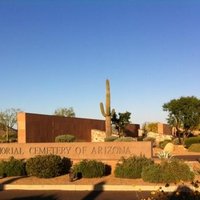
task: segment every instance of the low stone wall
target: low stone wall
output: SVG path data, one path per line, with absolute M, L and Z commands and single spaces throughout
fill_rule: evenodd
M 149 158 L 153 157 L 152 156 L 152 143 L 148 141 L 144 142 L 106 142 L 90 143 L 86 142 L 66 143 L 38 143 L 20 144 L 14 143 L 10 144 L 1 144 L 0 149 L 0 159 L 7 159 L 12 156 L 18 159 L 27 159 L 34 156 L 39 155 L 43 155 L 54 154 L 70 158 L 73 162 L 74 160 L 93 159 L 99 160 L 118 161 L 122 157 L 128 157 L 132 155 L 144 155 Z

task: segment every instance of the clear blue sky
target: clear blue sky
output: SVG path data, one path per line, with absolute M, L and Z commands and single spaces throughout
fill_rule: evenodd
M 132 113 L 132 122 L 141 124 L 145 122 L 165 121 L 167 113 L 162 110 L 162 105 L 172 99 L 192 95 L 200 98 L 200 1 L 187 0 L 70 0 L 0 0 L 0 110 L 12 107 L 21 109 L 26 112 L 46 114 L 52 114 L 57 107 L 73 107 L 77 117 L 81 117 L 102 119 L 98 103 L 105 102 L 105 80 L 109 78 L 111 86 L 111 106 L 118 112 L 128 111 Z

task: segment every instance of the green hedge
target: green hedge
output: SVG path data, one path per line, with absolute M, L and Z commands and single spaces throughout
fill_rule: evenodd
M 132 137 L 120 137 L 115 140 L 113 141 L 116 142 L 128 142 L 137 141 Z
M 170 161 L 164 161 L 160 163 L 162 164 L 155 164 L 144 167 L 142 173 L 142 179 L 147 182 L 162 183 L 173 183 L 181 181 L 190 181 L 194 179 L 194 173 L 190 171 L 190 170 L 189 166 L 182 161 L 175 159 Z
M 76 174 L 81 174 L 82 177 L 86 178 L 90 178 L 101 177 L 105 175 L 106 175 L 106 165 L 100 161 L 92 160 L 87 160 L 85 159 L 78 163 L 73 166 L 73 172 Z
M 142 170 L 144 166 L 152 165 L 153 164 L 153 160 L 147 158 L 143 156 L 134 156 L 127 158 L 128 159 L 123 158 L 118 162 L 114 171 L 115 177 L 124 178 L 130 178 L 132 179 L 141 178 L 141 176 Z
M 193 152 L 200 152 L 200 143 L 198 144 L 192 144 L 188 149 L 188 151 Z
M 175 145 L 179 145 L 183 144 L 183 138 L 180 138 L 181 143 L 179 143 L 179 138 L 174 138 L 172 141 L 173 144 Z
M 106 142 L 112 142 L 116 140 L 117 139 L 119 138 L 116 136 L 110 136 L 108 137 L 107 137 L 103 140 Z
M 0 161 L 0 176 L 22 176 L 26 174 L 25 167 L 25 162 L 22 160 L 18 160 L 13 157 L 12 156 L 9 160 L 5 161 Z
M 35 176 L 41 178 L 49 178 L 59 176 L 68 173 L 71 166 L 71 162 L 69 158 L 61 158 L 60 156 L 54 155 L 42 155 L 44 156 L 39 155 L 38 156 L 28 159 L 26 163 L 26 168 L 27 174 L 31 176 Z
M 55 138 L 55 142 L 74 142 L 76 138 L 74 137 L 76 136 L 72 135 L 66 134 L 68 135 L 60 135 Z
M 189 148 L 192 144 L 199 143 L 200 143 L 200 136 L 198 136 L 194 137 L 186 138 L 184 142 L 186 148 Z

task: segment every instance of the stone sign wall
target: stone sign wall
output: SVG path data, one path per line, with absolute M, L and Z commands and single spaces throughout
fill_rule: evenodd
M 118 161 L 122 156 L 127 157 L 134 155 L 144 155 L 149 158 L 153 157 L 152 156 L 152 143 L 148 141 L 144 142 L 109 142 L 89 143 L 85 142 L 71 143 L 39 143 L 19 144 L 15 143 L 9 144 L 1 144 L 0 149 L 0 159 L 7 159 L 12 156 L 17 159 L 27 159 L 34 156 L 39 155 L 43 155 L 54 154 L 59 155 L 63 157 L 67 157 L 73 160 L 91 159 L 102 160 L 111 160 Z

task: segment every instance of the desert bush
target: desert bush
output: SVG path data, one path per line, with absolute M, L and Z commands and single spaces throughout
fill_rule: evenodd
M 143 138 L 143 141 L 150 141 L 155 142 L 157 140 L 155 138 L 151 137 L 147 137 Z
M 128 142 L 137 141 L 132 137 L 120 137 L 115 140 L 113 141 L 116 142 Z
M 4 167 L 5 169 L 5 162 L 4 161 L 0 161 L 0 177 L 4 177 L 6 175 L 5 172 Z
M 196 144 L 192 144 L 188 149 L 188 151 L 193 152 L 200 152 L 200 143 L 198 144 L 199 143 Z
M 42 155 L 44 156 L 39 155 L 32 158 L 29 158 L 26 163 L 26 170 L 28 175 L 35 176 L 41 178 L 49 178 L 59 176 L 68 173 L 69 170 L 71 166 L 71 162 L 69 158 L 61 158 L 60 156 L 56 155 Z
M 200 143 L 200 136 L 196 136 L 198 137 L 194 137 L 186 138 L 184 142 L 186 148 L 188 148 L 193 144 Z
M 19 160 L 14 158 L 15 157 L 11 157 L 9 160 L 3 161 L 0 162 L 0 175 L 3 176 L 22 176 L 26 174 L 25 171 L 25 164 L 23 160 Z
M 128 159 L 123 158 L 118 162 L 114 171 L 115 177 L 124 178 L 130 178 L 132 179 L 141 178 L 142 168 L 145 166 L 152 165 L 153 163 L 153 161 L 152 160 L 147 158 L 144 156 L 134 156 L 127 158 Z
M 177 159 L 174 159 L 170 161 L 162 161 L 161 164 L 155 164 L 144 167 L 142 171 L 142 179 L 147 182 L 164 183 L 172 183 L 182 181 L 190 181 L 194 179 L 194 173 L 190 171 L 190 170 L 189 166 L 182 161 Z
M 161 149 L 165 149 L 164 148 L 166 145 L 167 144 L 171 142 L 171 140 L 163 140 L 165 141 L 161 141 L 159 142 L 159 146 Z
M 159 159 L 164 160 L 165 159 L 166 160 L 171 158 L 172 156 L 170 152 L 164 151 L 160 151 L 162 152 L 158 152 L 157 155 Z
M 179 138 L 174 138 L 172 141 L 173 144 L 175 145 L 179 145 L 180 143 L 179 142 Z M 182 145 L 183 143 L 183 138 L 180 138 L 181 142 Z
M 107 137 L 103 140 L 106 142 L 111 142 L 116 140 L 117 139 L 119 138 L 116 136 L 110 136 L 108 137 Z
M 138 136 L 137 139 L 137 141 L 143 141 L 144 137 L 145 136 Z
M 66 134 L 68 135 L 60 135 L 56 136 L 55 141 L 56 142 L 74 142 L 76 138 L 74 137 L 76 136 L 72 135 Z
M 85 160 L 87 159 L 83 160 L 73 166 L 73 170 L 75 174 L 81 174 L 82 177 L 86 178 L 90 178 L 101 177 L 105 175 L 106 175 L 106 168 L 105 164 L 99 161 L 93 160 Z
M 5 143 L 10 142 L 10 143 L 18 141 L 17 140 L 17 133 L 15 132 L 10 132 L 9 135 L 9 141 L 7 141 L 7 135 L 5 134 L 0 135 L 0 143 Z

